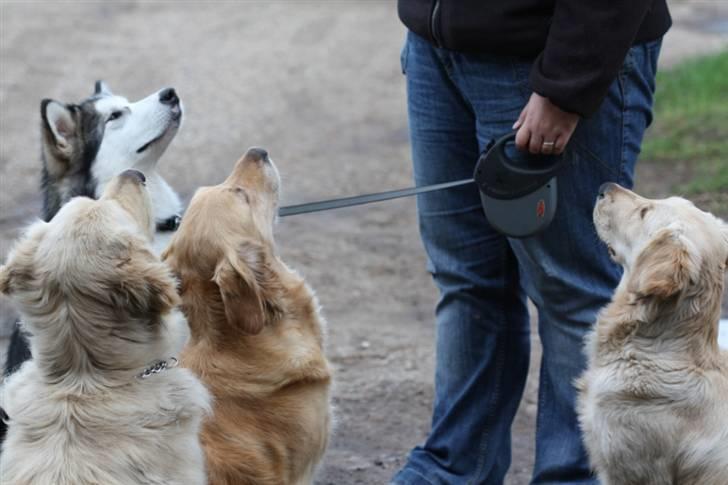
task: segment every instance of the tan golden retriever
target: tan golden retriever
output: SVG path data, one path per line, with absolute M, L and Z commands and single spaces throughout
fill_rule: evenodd
M 718 324 L 728 253 L 728 226 L 717 218 L 696 208 L 690 201 L 675 197 L 663 200 L 645 199 L 615 184 L 602 186 L 594 212 L 594 220 L 599 236 L 607 245 L 612 256 L 625 270 L 611 303 L 603 309 L 588 343 L 589 367 L 578 383 L 580 390 L 578 410 L 587 448 L 594 467 L 604 485 L 724 485 L 728 483 L 728 353 L 719 349 L 717 343 Z
M 222 184 L 198 189 L 180 227 L 163 257 L 180 279 L 183 309 L 189 319 L 191 338 L 182 355 L 182 364 L 197 374 L 214 395 L 213 416 L 204 423 L 201 438 L 206 453 L 210 485 L 308 484 L 312 482 L 315 469 L 326 448 L 330 424 L 329 393 L 331 371 L 323 352 L 323 322 L 314 294 L 299 275 L 286 267 L 277 256 L 273 238 L 273 227 L 277 214 L 279 182 L 278 174 L 264 149 L 250 149 Z
M 0 291 L 16 301 L 31 344 L 32 360 L 28 361 L 3 384 L 0 400 L 9 417 L 9 429 L 0 460 L 0 483 L 16 485 L 185 485 L 206 483 L 203 455 L 198 436 L 202 416 L 209 411 L 209 394 L 191 372 L 173 365 L 188 333 L 183 315 L 175 308 L 179 301 L 174 278 L 168 268 L 152 253 L 151 238 L 154 226 L 150 199 L 141 173 L 130 169 L 112 180 L 99 200 L 79 197 L 68 202 L 49 223 L 39 221 L 30 227 L 11 253 L 5 266 L 0 267 Z

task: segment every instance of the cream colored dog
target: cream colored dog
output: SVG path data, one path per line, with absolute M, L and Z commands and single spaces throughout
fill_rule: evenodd
M 266 485 L 309 484 L 327 445 L 330 422 L 329 392 L 331 371 L 323 352 L 323 322 L 314 294 L 299 275 L 287 268 L 277 256 L 273 238 L 273 226 L 277 215 L 279 175 L 263 149 L 251 149 L 236 165 L 231 175 L 221 185 L 199 189 L 192 200 L 180 227 L 164 256 L 181 281 L 182 306 L 190 322 L 191 337 L 182 354 L 182 364 L 194 371 L 214 395 L 213 416 L 204 422 L 201 437 L 207 460 L 209 478 L 212 485 Z
M 142 173 L 130 170 L 114 178 L 98 201 L 80 197 L 69 201 L 49 223 L 39 222 L 31 226 L 0 269 L 0 291 L 16 301 L 30 338 L 33 358 L 7 380 L 1 392 L 2 406 L 10 416 L 8 433 L 0 459 L 0 483 L 16 485 L 63 485 L 200 484 L 207 483 L 198 435 L 201 418 L 209 409 L 209 393 L 187 369 L 174 368 L 174 358 L 188 332 L 183 316 L 175 308 L 179 301 L 175 280 L 165 265 L 152 254 L 151 239 L 154 227 L 150 201 Z
M 599 236 L 608 246 L 611 255 L 624 269 L 624 274 L 611 303 L 602 312 L 588 342 L 589 368 L 579 381 L 580 393 L 578 409 L 588 451 L 595 469 L 604 485 L 724 485 L 728 483 L 728 354 L 717 347 L 718 324 L 728 253 L 728 227 L 723 222 L 683 199 L 648 200 L 614 184 L 603 186 L 594 211 L 594 220 Z

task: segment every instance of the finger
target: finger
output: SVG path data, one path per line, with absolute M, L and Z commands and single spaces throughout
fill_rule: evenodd
M 529 147 L 529 152 L 535 155 L 541 153 L 543 138 L 540 134 L 532 133 L 530 138 Z
M 517 149 L 521 151 L 527 151 L 529 146 L 529 142 L 531 135 L 530 130 L 526 127 L 521 127 L 518 131 L 516 135 L 515 142 Z
M 514 124 L 512 128 L 513 129 L 519 129 L 522 125 L 525 120 L 527 111 L 528 104 L 521 111 L 517 120 Z
M 556 152 L 554 153 L 560 154 L 564 152 L 576 128 L 578 120 L 568 127 L 559 133 L 558 140 L 555 147 Z
M 554 150 L 554 154 L 559 155 L 563 153 L 565 149 L 566 145 L 568 141 L 568 136 L 563 135 L 559 135 L 555 140 Z
M 543 141 L 541 147 L 541 153 L 545 155 L 551 155 L 555 153 L 555 149 L 556 141 L 560 133 L 552 131 L 547 133 L 543 135 Z
M 553 138 L 549 138 L 549 139 L 544 138 L 544 142 L 542 144 L 541 149 L 541 153 L 545 155 L 550 155 L 554 153 L 555 145 L 553 141 L 552 142 Z

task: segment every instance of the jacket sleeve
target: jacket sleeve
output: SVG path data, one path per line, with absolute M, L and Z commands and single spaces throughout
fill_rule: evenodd
M 596 112 L 617 75 L 644 19 L 654 0 L 556 0 L 554 13 L 545 48 L 537 58 L 530 73 L 531 88 L 537 93 L 548 98 L 561 109 L 587 117 Z

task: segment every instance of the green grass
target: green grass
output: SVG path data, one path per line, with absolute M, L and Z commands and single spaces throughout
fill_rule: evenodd
M 655 123 L 648 133 L 643 146 L 642 160 L 656 162 L 664 169 L 668 169 L 669 164 L 683 164 L 686 178 L 670 189 L 689 195 L 698 195 L 703 199 L 713 194 L 719 199 L 728 192 L 728 51 L 686 62 L 673 69 L 658 73 L 655 106 Z

